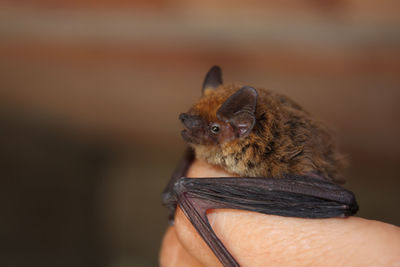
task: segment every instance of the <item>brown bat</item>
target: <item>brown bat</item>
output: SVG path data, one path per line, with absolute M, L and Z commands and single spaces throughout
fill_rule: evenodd
M 296 103 L 284 96 L 265 89 L 222 83 L 221 69 L 215 65 L 209 70 L 204 81 L 202 98 L 186 113 L 182 113 L 179 117 L 185 128 L 181 134 L 189 146 L 181 163 L 174 172 L 170 181 L 163 193 L 163 203 L 171 208 L 170 220 L 173 220 L 177 204 L 224 266 L 240 266 L 214 233 L 208 221 L 206 214 L 206 210 L 223 208 L 240 209 L 275 215 L 306 218 L 319 218 L 342 217 L 354 215 L 359 209 L 353 193 L 339 186 L 336 182 L 343 181 L 339 171 L 343 166 L 342 157 L 336 150 L 334 142 L 329 131 Z M 220 166 L 228 172 L 240 176 L 225 178 L 185 178 L 186 171 L 195 157 L 214 165 Z

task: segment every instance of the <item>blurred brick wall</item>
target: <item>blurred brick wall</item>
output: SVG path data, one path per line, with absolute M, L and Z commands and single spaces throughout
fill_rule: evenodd
M 1 91 L 2 100 L 53 115 L 82 127 L 90 126 L 112 135 L 129 135 L 128 139 L 145 138 L 153 133 L 165 132 L 170 139 L 175 137 L 177 127 L 176 114 L 186 108 L 199 94 L 198 90 L 205 71 L 213 64 L 220 64 L 225 72 L 225 79 L 266 87 L 287 93 L 317 115 L 343 132 L 344 142 L 359 149 L 367 142 L 375 149 L 387 151 L 400 149 L 399 142 L 394 142 L 400 131 L 397 121 L 400 78 L 398 74 L 400 68 L 398 4 L 394 1 L 344 1 L 299 1 L 293 6 L 289 2 L 259 1 L 244 2 L 238 1 L 202 1 L 193 6 L 185 1 L 38 1 L 4 4 L 0 11 L 1 39 L 0 47 Z M 155 114 L 164 114 L 163 120 L 148 119 Z

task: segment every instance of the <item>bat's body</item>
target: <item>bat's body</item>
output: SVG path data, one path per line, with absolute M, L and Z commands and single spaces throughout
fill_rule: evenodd
M 330 134 L 322 124 L 316 121 L 298 105 L 286 97 L 264 89 L 256 89 L 248 86 L 222 85 L 221 71 L 219 67 L 213 67 L 208 73 L 203 85 L 203 96 L 188 112 L 180 115 L 180 119 L 185 127 L 181 135 L 190 146 L 182 162 L 174 173 L 163 195 L 164 204 L 170 206 L 172 219 L 177 203 L 222 263 L 227 266 L 238 266 L 237 262 L 215 235 L 206 218 L 206 209 L 229 208 L 241 209 L 276 215 L 309 218 L 326 218 L 338 216 L 347 216 L 355 214 L 358 208 L 353 194 L 333 182 L 341 180 L 339 172 L 342 166 L 340 154 L 336 150 Z M 188 168 L 195 157 L 214 165 L 220 166 L 237 177 L 226 178 L 190 179 L 184 177 Z
M 228 137 L 223 137 L 218 140 L 209 144 L 204 142 L 196 143 L 188 143 L 196 150 L 196 157 L 204 160 L 211 164 L 221 166 L 229 172 L 240 176 L 261 177 L 281 177 L 286 174 L 295 174 L 304 175 L 311 172 L 316 172 L 331 180 L 338 178 L 338 171 L 341 167 L 340 155 L 336 152 L 331 136 L 320 122 L 316 121 L 298 105 L 286 97 L 258 87 L 254 117 L 254 127 L 240 139 L 235 136 L 230 141 Z M 222 86 L 215 89 L 206 89 L 201 99 L 189 112 L 187 116 L 199 116 L 208 120 L 207 124 L 218 123 L 221 129 L 232 126 L 217 118 L 217 110 L 235 93 L 242 88 L 237 85 Z M 241 106 L 234 106 L 240 110 Z M 243 99 L 240 104 L 245 104 Z

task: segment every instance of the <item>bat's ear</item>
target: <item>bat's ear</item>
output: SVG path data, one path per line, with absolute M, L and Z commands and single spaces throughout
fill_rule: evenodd
M 256 121 L 256 117 L 255 114 L 258 94 L 256 90 L 249 86 L 245 86 L 240 89 L 228 98 L 222 105 L 217 112 L 217 117 L 222 121 L 230 123 L 235 130 L 238 137 L 246 136 L 250 133 L 254 126 Z
M 218 66 L 213 66 L 207 73 L 203 83 L 202 92 L 205 93 L 203 92 L 207 89 L 214 89 L 218 87 L 222 84 L 222 72 L 220 67 Z

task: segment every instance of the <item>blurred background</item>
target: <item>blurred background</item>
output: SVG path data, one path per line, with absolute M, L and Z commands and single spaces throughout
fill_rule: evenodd
M 224 72 L 224 80 L 268 88 L 288 95 L 334 129 L 340 146 L 351 162 L 346 174 L 348 181 L 346 186 L 356 193 L 360 206 L 359 216 L 400 225 L 399 203 L 400 199 L 400 124 L 400 3 L 396 0 L 339 0 L 262 1 L 206 0 L 193 2 L 174 0 L 103 0 L 17 1 L 8 0 L 0 2 L 0 160 L 1 183 L 0 190 L 0 266 L 157 266 L 157 257 L 163 232 L 167 226 L 167 212 L 161 205 L 161 193 L 184 148 L 177 117 L 198 98 L 205 73 L 214 64 L 220 65 Z

